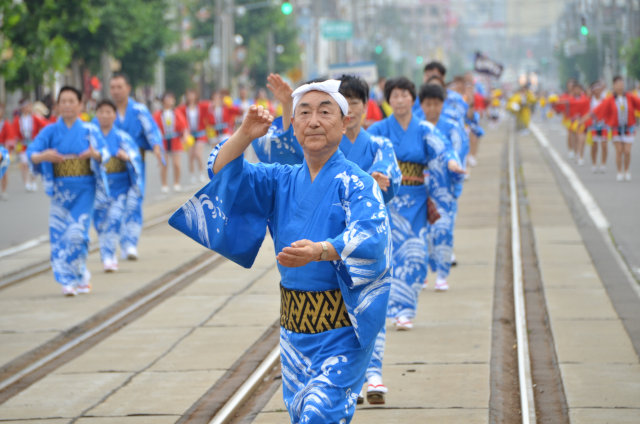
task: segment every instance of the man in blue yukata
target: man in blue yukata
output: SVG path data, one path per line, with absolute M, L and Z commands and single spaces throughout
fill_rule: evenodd
M 115 74 L 110 81 L 110 93 L 117 110 L 115 127 L 126 132 L 132 138 L 139 148 L 143 161 L 143 166 L 141 171 L 142 181 L 142 190 L 130 190 L 127 194 L 126 207 L 122 224 L 120 244 L 122 249 L 122 257 L 131 260 L 135 260 L 139 257 L 137 248 L 143 224 L 143 213 L 142 208 L 145 191 L 145 181 L 144 152 L 150 149 L 154 153 L 162 170 L 164 165 L 163 148 L 163 139 L 159 129 L 146 106 L 130 97 L 131 87 L 127 78 L 124 74 Z
M 346 99 L 349 107 L 349 120 L 339 148 L 345 157 L 373 177 L 381 188 L 385 203 L 389 202 L 399 190 L 402 176 L 391 141 L 385 137 L 372 135 L 362 127 L 368 101 L 369 88 L 365 80 L 353 75 L 341 75 L 339 91 Z M 303 159 L 303 152 L 289 124 L 292 108 L 291 89 L 278 74 L 273 74 L 268 77 L 268 87 L 283 106 L 283 117 L 274 121 L 267 134 L 251 144 L 262 162 L 272 163 L 278 161 L 289 163 L 301 163 Z M 367 384 L 366 399 L 371 404 L 384 404 L 387 391 L 382 379 L 382 366 L 386 336 L 386 329 L 384 325 L 377 337 L 371 360 L 366 372 Z M 359 405 L 365 401 L 362 392 L 358 398 Z
M 264 239 L 268 223 L 273 237 L 281 279 L 280 343 L 284 401 L 292 423 L 347 423 L 351 421 L 378 333 L 384 324 L 389 292 L 389 271 L 391 263 L 391 237 L 388 218 L 381 190 L 373 178 L 347 159 L 338 147 L 349 121 L 347 101 L 339 91 L 340 81 L 328 81 L 306 84 L 293 91 L 292 120 L 293 131 L 304 153 L 302 165 L 249 164 L 241 155 L 253 139 L 265 136 L 274 118 L 260 106 L 251 106 L 239 129 L 230 139 L 216 147 L 210 155 L 208 169 L 211 181 L 173 215 L 169 223 L 198 242 L 245 267 L 251 266 Z

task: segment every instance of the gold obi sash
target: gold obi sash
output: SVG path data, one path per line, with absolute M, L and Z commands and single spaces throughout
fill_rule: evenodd
M 424 174 L 425 166 L 419 163 L 398 161 L 399 166 L 402 174 L 402 178 L 401 185 L 412 186 L 418 186 L 424 184 Z
M 90 159 L 72 158 L 74 159 L 67 159 L 60 163 L 54 163 L 53 166 L 54 174 L 55 178 L 62 177 L 90 176 L 93 175 L 90 164 Z
M 110 174 L 115 173 L 120 173 L 125 172 L 127 171 L 126 162 L 114 156 L 113 155 L 105 165 L 105 168 L 106 172 Z
M 280 289 L 281 294 L 280 325 L 286 329 L 298 333 L 315 334 L 352 325 L 349 318 L 340 290 L 316 291 L 302 291 L 285 289 L 281 284 Z

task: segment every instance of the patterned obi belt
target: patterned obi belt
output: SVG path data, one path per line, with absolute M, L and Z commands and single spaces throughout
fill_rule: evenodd
M 90 164 L 90 159 L 84 159 L 75 158 L 71 159 L 67 159 L 62 162 L 53 164 L 54 176 L 57 177 L 66 177 L 89 176 L 93 175 Z
M 418 186 L 424 184 L 424 174 L 425 166 L 422 164 L 412 162 L 408 162 L 398 161 L 399 166 L 402 174 L 402 178 L 401 185 L 412 186 Z
M 125 172 L 127 171 L 126 162 L 116 157 L 112 156 L 109 160 L 105 165 L 105 169 L 108 174 Z
M 315 334 L 352 325 L 349 318 L 340 290 L 316 291 L 302 291 L 286 289 L 281 284 L 280 289 L 281 296 L 280 319 L 280 325 L 286 329 L 296 333 Z

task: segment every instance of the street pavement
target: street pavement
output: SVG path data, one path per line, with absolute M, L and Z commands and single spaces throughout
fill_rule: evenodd
M 272 242 L 266 239 L 253 269 L 246 270 L 227 261 L 153 309 L 0 406 L 0 418 L 9 423 L 39 422 L 64 423 L 167 423 L 174 422 L 212 386 L 279 315 L 278 280 Z M 433 279 L 422 293 L 413 331 L 397 332 L 389 325 L 383 375 L 389 390 L 385 407 L 359 406 L 353 423 L 489 423 L 490 415 L 494 289 L 498 253 L 497 232 L 502 219 L 500 212 L 502 159 L 507 134 L 504 126 L 490 131 L 481 144 L 478 166 L 474 169 L 461 197 L 455 237 L 458 266 L 452 270 L 449 293 L 433 292 Z M 576 221 L 538 144 L 531 135 L 519 138 L 522 169 L 551 327 L 572 423 L 637 423 L 640 415 L 640 360 L 587 250 Z M 123 261 L 119 274 L 102 274 L 96 253 L 89 257 L 89 267 L 94 274 L 94 292 L 71 299 L 62 297 L 49 272 L 3 290 L 0 299 L 0 360 L 3 364 L 81 322 L 200 253 L 204 249 L 164 224 L 144 231 L 141 241 L 139 262 Z M 260 424 L 288 422 L 288 418 L 279 389 L 254 422 Z M 149 207 L 151 217 L 174 203 L 177 208 L 189 193 L 181 193 Z M 636 297 L 627 301 L 640 306 Z M 157 172 L 150 166 L 147 176 Z
M 632 270 L 636 278 L 640 281 L 640 151 L 638 145 L 640 141 L 640 136 L 637 136 L 632 150 L 631 167 L 632 181 L 616 182 L 615 149 L 611 141 L 608 145 L 608 156 L 606 173 L 593 173 L 591 168 L 590 147 L 585 145 L 585 164 L 579 167 L 575 160 L 570 160 L 567 155 L 566 138 L 566 130 L 557 118 L 546 121 L 538 120 L 536 124 L 556 149 L 571 166 L 594 198 L 611 225 L 611 234 L 619 250 Z

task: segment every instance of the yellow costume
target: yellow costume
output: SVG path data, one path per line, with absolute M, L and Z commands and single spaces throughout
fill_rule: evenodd
M 529 125 L 532 113 L 532 108 L 536 103 L 537 100 L 535 96 L 531 91 L 528 90 L 524 93 L 518 91 L 508 100 L 506 108 L 511 112 L 516 115 L 517 123 L 517 128 L 520 130 L 528 127 Z

